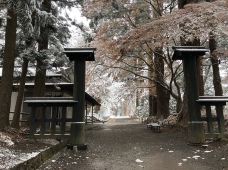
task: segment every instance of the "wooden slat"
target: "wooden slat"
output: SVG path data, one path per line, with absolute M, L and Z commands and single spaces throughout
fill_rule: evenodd
M 73 97 L 27 97 L 26 96 L 25 101 L 28 100 L 74 100 Z
M 199 96 L 199 99 L 228 99 L 228 96 Z
M 25 100 L 24 102 L 28 104 L 28 106 L 34 107 L 45 106 L 43 105 L 48 106 L 72 106 L 78 102 L 74 100 Z
M 51 134 L 54 134 L 56 129 L 56 124 L 57 120 L 56 122 L 57 112 L 57 107 L 53 107 L 52 110 L 51 124 Z M 45 122 L 47 120 L 46 118 Z
M 73 119 L 71 118 L 65 118 L 65 122 L 73 122 Z M 61 118 L 57 118 L 55 119 L 56 123 L 61 123 L 62 121 L 62 119 Z M 47 123 L 48 122 L 52 122 L 52 118 L 46 118 L 44 121 Z M 35 121 L 37 121 L 38 122 L 42 120 L 40 119 L 35 119 Z
M 30 125 L 30 134 L 33 135 L 35 133 L 36 129 L 36 108 L 32 108 L 31 111 L 31 116 L 30 120 L 31 118 Z
M 42 107 L 42 111 L 41 116 L 42 114 L 41 119 L 41 134 L 44 134 L 46 129 L 46 123 L 45 125 L 46 116 L 45 115 L 46 107 L 44 107 L 46 106 Z
M 213 132 L 213 127 L 212 118 L 211 107 L 210 106 L 206 106 L 206 111 L 207 119 L 207 123 L 208 131 L 209 133 Z
M 225 128 L 224 125 L 225 127 L 224 123 L 225 124 L 223 111 L 223 107 L 221 106 L 216 106 L 216 112 L 218 120 L 218 128 L 220 133 L 223 134 L 224 134 L 224 130 Z
M 61 120 L 61 134 L 64 134 L 65 133 L 66 119 L 66 107 L 62 107 L 62 113 L 61 117 L 62 115 Z

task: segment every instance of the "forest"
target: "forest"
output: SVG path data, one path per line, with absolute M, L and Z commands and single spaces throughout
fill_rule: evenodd
M 227 65 L 228 59 L 228 1 L 223 0 L 94 0 L 0 0 L 1 9 L 0 13 L 1 63 L 2 71 L 0 89 L 0 129 L 10 126 L 19 128 L 20 113 L 25 89 L 26 77 L 29 73 L 28 67 L 36 67 L 33 94 L 37 97 L 45 96 L 45 79 L 47 70 L 58 69 L 70 83 L 72 71 L 66 71 L 64 69 L 72 70 L 72 65 L 64 54 L 64 47 L 71 45 L 71 47 L 96 47 L 96 62 L 87 64 L 86 90 L 96 97 L 102 103 L 101 115 L 129 115 L 141 117 L 154 116 L 160 119 L 165 119 L 174 113 L 178 115 L 177 122 L 185 126 L 188 119 L 184 86 L 182 62 L 172 60 L 172 46 L 204 46 L 211 51 L 198 60 L 199 82 L 198 86 L 200 95 L 216 95 L 220 96 L 228 94 L 228 69 Z M 14 82 L 19 83 L 17 99 L 12 120 L 10 122 L 10 108 Z M 75 9 L 80 9 L 87 22 L 80 22 L 75 18 L 70 18 L 66 10 L 73 14 Z M 72 25 L 79 33 L 72 32 Z M 69 42 L 72 36 L 74 39 Z

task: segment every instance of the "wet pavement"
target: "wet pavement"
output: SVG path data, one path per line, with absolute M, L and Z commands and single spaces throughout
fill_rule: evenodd
M 148 129 L 147 130 L 145 125 L 141 124 L 135 120 L 129 119 L 111 119 L 108 123 L 97 125 L 95 125 L 93 129 L 87 131 L 87 137 L 88 151 L 75 151 L 64 149 L 40 167 L 39 170 L 47 169 L 80 170 L 138 170 L 142 169 L 149 170 L 222 170 L 228 170 L 228 145 L 223 142 L 211 143 L 206 146 L 191 146 L 187 144 L 186 136 L 186 132 L 174 128 L 170 129 L 162 129 L 162 133 L 155 133 Z

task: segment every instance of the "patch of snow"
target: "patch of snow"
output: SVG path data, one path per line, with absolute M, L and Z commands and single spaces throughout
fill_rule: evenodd
M 140 165 L 138 165 L 139 167 L 144 168 L 144 166 Z
M 183 163 L 178 163 L 178 166 L 182 166 Z
M 186 162 L 188 160 L 186 159 L 182 159 L 183 162 Z
M 20 160 L 25 161 L 32 158 L 36 156 L 40 153 L 40 151 L 38 152 L 27 153 L 21 154 Z
M 172 150 L 167 151 L 170 153 L 171 153 L 175 152 Z
M 221 160 L 226 160 L 226 158 L 221 158 Z
M 213 152 L 213 150 L 212 150 L 207 150 L 203 152 L 208 153 Z
M 139 159 L 136 159 L 135 162 L 138 163 L 142 163 L 143 161 Z
M 38 155 L 39 153 L 43 151 L 44 150 L 40 150 L 36 152 L 26 153 L 19 153 L 15 151 L 10 150 L 7 148 L 0 147 L 0 163 L 1 161 L 0 169 L 9 169 L 13 167 L 17 164 L 19 164 Z
M 6 134 L 2 132 L 0 132 L 0 142 L 4 143 L 8 146 L 13 146 L 14 144 L 14 143 L 11 138 L 11 137 Z
M 122 119 L 129 118 L 131 117 L 127 116 L 119 116 L 111 115 L 110 118 Z
M 50 161 L 54 163 L 57 161 L 55 160 Z
M 192 158 L 196 160 L 201 157 L 198 155 L 196 155 L 192 157 Z

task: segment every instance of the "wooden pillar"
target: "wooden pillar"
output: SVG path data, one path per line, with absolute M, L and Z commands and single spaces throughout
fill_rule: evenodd
M 81 60 L 76 60 L 75 59 L 74 64 L 74 99 L 79 102 L 78 103 L 74 105 L 73 114 L 73 120 L 76 122 L 84 122 L 85 112 L 85 77 L 85 61 Z
M 188 139 L 190 143 L 203 143 L 205 140 L 203 125 L 203 123 L 201 120 L 200 106 L 196 101 L 198 98 L 199 94 L 198 81 L 198 77 L 199 73 L 197 71 L 198 65 L 197 58 L 204 55 L 205 53 L 209 51 L 209 50 L 199 46 L 176 46 L 178 47 L 173 47 L 174 51 L 173 59 L 176 60 L 183 60 L 184 75 L 185 87 L 185 91 L 187 98 L 187 113 L 189 117 L 188 132 Z
M 213 122 L 212 117 L 211 106 L 210 105 L 206 105 L 206 110 L 207 124 L 208 133 L 212 133 L 213 131 Z
M 85 141 L 85 127 L 84 129 L 85 123 L 85 77 L 86 61 L 93 61 L 95 60 L 94 53 L 95 49 L 93 48 L 66 48 L 64 53 L 68 56 L 71 61 L 74 61 L 74 85 L 73 92 L 74 100 L 78 101 L 78 103 L 74 105 L 73 110 L 73 121 L 71 125 L 71 138 L 70 136 L 71 145 L 79 147 L 84 146 L 81 148 L 86 148 L 84 143 Z
M 93 115 L 94 117 L 93 112 L 93 104 L 92 107 L 92 125 L 94 121 L 94 118 Z
M 225 124 L 224 126 L 225 123 L 223 111 L 223 105 L 218 105 L 220 106 L 216 106 L 216 112 L 217 116 L 218 128 L 219 132 L 221 135 L 221 137 L 223 137 L 225 129 Z
M 87 103 L 86 101 L 86 105 L 85 108 L 86 106 L 86 110 L 85 123 L 87 124 L 88 111 L 87 107 L 88 107 Z
M 188 110 L 189 120 L 190 122 L 195 121 L 200 121 L 201 119 L 200 111 L 200 107 L 197 103 L 196 101 L 198 98 L 198 86 L 197 69 L 196 70 L 197 66 L 196 67 L 197 60 L 196 56 L 188 56 L 184 58 L 183 63 L 184 70 L 185 88 L 185 92 L 187 95 L 187 103 L 188 107 L 187 112 Z

